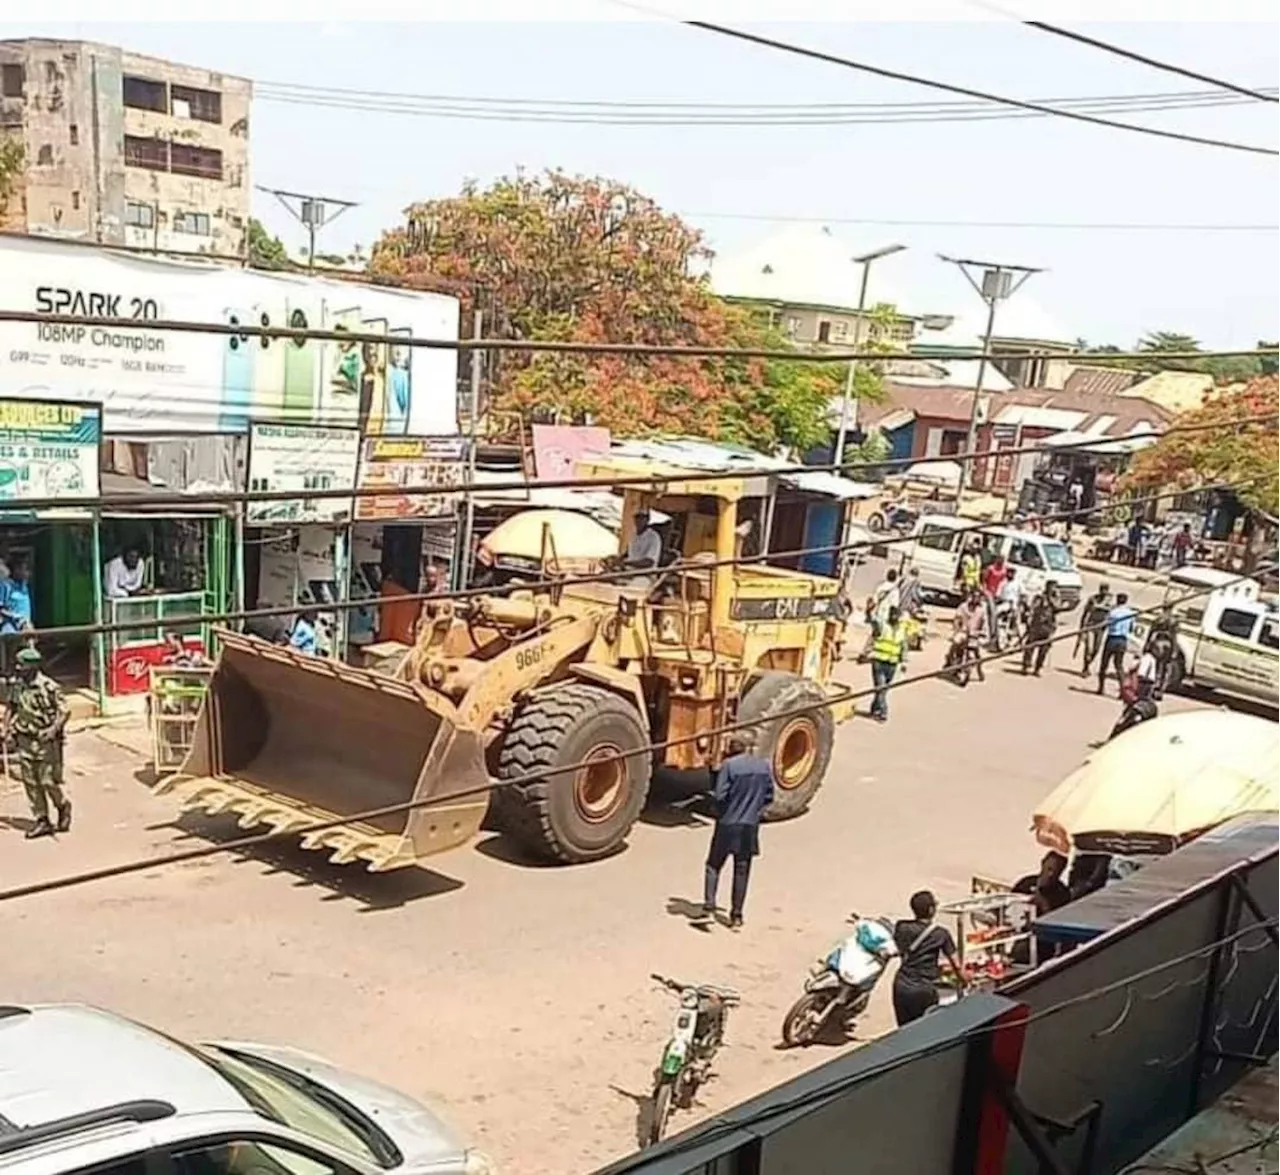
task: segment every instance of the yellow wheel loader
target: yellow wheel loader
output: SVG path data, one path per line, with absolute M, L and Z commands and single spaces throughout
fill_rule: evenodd
M 415 800 L 432 805 L 303 835 L 304 847 L 328 850 L 336 862 L 362 860 L 374 871 L 410 865 L 472 839 L 492 804 L 491 823 L 526 849 L 553 862 L 585 862 L 618 850 L 645 804 L 654 768 L 688 770 L 712 768 L 724 757 L 725 738 L 711 731 L 738 721 L 754 723 L 744 736 L 773 766 L 778 785 L 772 819 L 803 813 L 820 786 L 832 753 L 835 723 L 852 713 L 851 702 L 830 703 L 832 672 L 840 657 L 846 613 L 838 581 L 764 563 L 719 565 L 742 551 L 739 504 L 767 492 L 767 478 L 735 476 L 690 481 L 688 470 L 599 457 L 579 469 L 586 478 L 663 477 L 662 483 L 627 491 L 620 551 L 627 551 L 637 511 L 653 507 L 669 516 L 660 562 L 619 583 L 590 583 L 426 603 L 415 644 L 388 675 L 298 653 L 227 631 L 189 753 L 178 774 L 161 785 L 197 809 L 238 814 L 241 825 L 289 829 Z

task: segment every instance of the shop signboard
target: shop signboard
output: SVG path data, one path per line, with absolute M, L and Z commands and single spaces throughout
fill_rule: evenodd
M 611 434 L 607 428 L 580 426 L 532 425 L 531 433 L 536 479 L 540 481 L 566 481 L 575 479 L 577 462 L 589 456 L 596 456 L 608 453 L 611 445 Z
M 259 526 L 287 524 L 345 522 L 351 517 L 351 499 L 347 497 L 307 498 L 307 492 L 355 489 L 360 442 L 357 430 L 271 423 L 252 426 L 248 459 L 248 487 L 250 492 L 299 492 L 297 498 L 247 503 L 246 522 Z
M 369 437 L 364 440 L 357 483 L 360 490 L 399 488 L 404 494 L 387 493 L 357 500 L 355 513 L 356 521 L 410 521 L 446 517 L 454 514 L 461 496 L 455 488 L 465 481 L 464 443 L 456 437 Z M 419 490 L 438 490 L 426 493 L 411 492 Z
M 47 239 L 0 236 L 0 309 L 52 315 L 130 320 L 127 326 L 110 327 L 46 322 L 0 322 L 0 396 L 102 403 L 105 432 L 116 437 L 249 432 L 250 423 L 269 420 L 342 426 L 364 425 L 367 433 L 386 435 L 457 435 L 455 350 L 406 346 L 408 337 L 448 342 L 458 339 L 459 303 L 454 297 L 291 273 L 272 273 L 209 263 L 144 257 Z M 211 323 L 224 327 L 319 329 L 371 336 L 369 341 L 298 341 L 245 334 L 157 330 L 156 321 Z
M 102 433 L 102 409 L 98 404 L 0 398 L 0 514 L 21 511 L 23 500 L 97 497 L 100 492 L 100 449 Z

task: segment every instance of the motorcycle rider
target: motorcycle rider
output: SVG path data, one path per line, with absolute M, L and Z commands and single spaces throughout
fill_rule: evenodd
M 982 650 L 986 642 L 987 610 L 985 598 L 980 588 L 976 587 L 971 590 L 955 613 L 952 646 L 948 654 L 948 660 L 954 667 L 966 661 L 972 662 L 979 681 L 984 683 L 985 679 L 981 657 Z
M 1023 599 L 1022 582 L 1016 578 L 1016 569 L 1010 567 L 997 595 L 996 605 L 997 621 L 994 634 L 994 642 L 998 652 L 1002 645 L 1001 629 L 1002 623 L 1007 622 L 1016 644 L 1022 624 Z
M 1177 638 L 1178 624 L 1171 607 L 1165 604 L 1152 624 L 1148 636 L 1146 647 L 1154 659 L 1154 680 L 1153 699 L 1159 700 L 1167 688 L 1170 669 L 1177 650 Z
M 1158 717 L 1158 707 L 1152 695 L 1153 677 L 1155 671 L 1154 656 L 1148 652 L 1144 652 L 1143 657 L 1123 675 L 1120 687 L 1120 698 L 1123 706 L 1122 713 L 1108 736 L 1109 740 L 1142 722 Z M 1143 677 L 1144 668 L 1147 674 L 1145 683 Z

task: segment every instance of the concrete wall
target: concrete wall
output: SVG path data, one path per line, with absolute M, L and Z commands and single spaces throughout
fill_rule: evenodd
M 9 211 L 8 226 L 25 231 L 168 251 L 240 255 L 244 252 L 250 202 L 248 139 L 252 85 L 246 80 L 125 52 L 113 47 L 77 42 L 31 40 L 0 43 L 0 63 L 22 64 L 26 74 L 25 97 L 0 99 L 0 126 L 23 136 L 27 165 L 24 189 Z M 221 152 L 221 177 L 196 176 L 126 165 L 125 135 Z M 221 94 L 220 122 L 184 117 L 170 97 L 174 85 Z M 139 77 L 165 84 L 165 112 L 127 108 L 122 100 L 124 77 Z M 184 212 L 208 217 L 207 232 L 177 231 Z M 149 207 L 151 223 L 143 227 L 128 224 L 130 203 Z M 186 221 L 187 227 L 207 228 L 202 221 Z

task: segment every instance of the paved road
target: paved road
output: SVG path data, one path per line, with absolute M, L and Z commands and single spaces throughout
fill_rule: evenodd
M 1107 732 L 1118 702 L 1093 696 L 1073 673 L 1054 671 L 1030 681 L 996 665 L 986 684 L 961 691 L 937 680 L 895 692 L 887 726 L 857 719 L 841 728 L 829 780 L 807 817 L 765 830 L 744 933 L 694 930 L 684 914 L 697 897 L 709 827 L 692 813 L 656 806 L 635 830 L 627 852 L 587 868 L 539 868 L 518 862 L 494 834 L 441 859 L 438 869 L 371 877 L 284 845 L 246 857 L 225 856 L 15 902 L 4 909 L 0 985 L 6 1001 L 75 1000 L 104 1005 L 185 1036 L 289 1041 L 429 1098 L 514 1175 L 585 1172 L 632 1148 L 636 1120 L 673 1008 L 647 978 L 651 971 L 739 986 L 745 996 L 700 1115 L 719 1110 L 833 1055 L 827 1048 L 797 1054 L 774 1049 L 780 1022 L 811 961 L 838 936 L 848 911 L 901 912 L 911 890 L 927 885 L 944 897 L 965 893 L 972 873 L 1009 878 L 1029 869 L 1039 854 L 1027 831 L 1031 807 Z M 170 826 L 174 808 L 139 781 L 140 758 L 96 736 L 82 733 L 68 751 L 78 824 L 65 839 L 26 843 L 2 826 L 24 808 L 16 788 L 0 797 L 0 886 L 150 854 L 185 838 Z M 863 1026 L 868 1035 L 890 1027 L 887 993 L 879 993 Z M 913 660 L 913 671 L 936 666 L 940 641 Z M 845 675 L 860 681 L 867 670 L 848 664 Z

